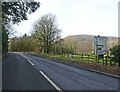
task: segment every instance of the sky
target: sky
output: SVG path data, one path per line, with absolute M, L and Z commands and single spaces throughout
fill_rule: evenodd
M 17 31 L 15 35 L 20 36 L 26 33 L 29 34 L 32 32 L 32 27 L 34 23 L 44 15 L 50 13 L 56 15 L 58 26 L 62 31 L 61 36 L 64 37 L 68 36 L 69 35 L 77 35 L 86 34 L 90 35 L 111 36 L 118 36 L 118 4 L 119 0 L 37 0 L 35 1 L 39 1 L 41 4 L 40 8 L 34 13 L 28 16 L 28 20 L 27 21 L 23 21 L 18 25 L 20 26 L 16 25 L 13 26 L 16 31 Z

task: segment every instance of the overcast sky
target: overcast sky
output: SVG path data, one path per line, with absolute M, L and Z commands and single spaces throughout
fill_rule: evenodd
M 57 22 L 60 29 L 62 29 L 62 37 L 65 37 L 69 35 L 76 35 L 85 34 L 92 35 L 111 36 L 118 36 L 118 1 L 120 0 L 35 0 L 41 2 L 41 5 L 39 9 L 34 13 L 28 16 L 28 20 L 26 21 L 21 22 L 18 27 L 15 25 L 14 27 L 17 31 L 17 35 L 22 35 L 25 33 L 30 34 L 32 30 L 32 26 L 36 20 L 37 21 L 42 15 L 49 13 L 55 14 L 57 17 Z

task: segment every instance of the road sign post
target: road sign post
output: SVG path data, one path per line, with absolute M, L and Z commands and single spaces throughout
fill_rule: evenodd
M 94 39 L 94 51 L 95 55 L 97 55 L 99 59 L 104 57 L 104 54 L 108 53 L 107 52 L 107 37 L 99 36 L 95 36 Z

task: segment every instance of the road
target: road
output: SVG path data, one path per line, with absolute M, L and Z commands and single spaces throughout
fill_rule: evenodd
M 15 52 L 17 53 L 9 53 L 8 57 L 2 61 L 2 72 L 3 70 L 2 76 L 3 80 L 2 85 L 3 90 L 61 90 L 59 91 L 68 90 L 118 90 L 118 81 L 120 81 L 120 79 L 119 79 L 104 75 L 89 71 L 78 68 L 60 63 L 56 62 L 50 60 L 27 54 L 21 53 Z

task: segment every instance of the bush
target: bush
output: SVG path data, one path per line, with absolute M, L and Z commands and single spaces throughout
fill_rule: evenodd
M 120 67 L 120 44 L 118 45 L 116 45 L 111 48 L 111 55 L 113 55 L 112 59 L 114 62 L 118 62 Z

